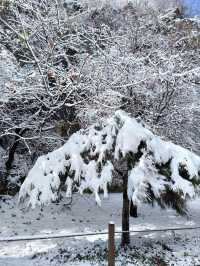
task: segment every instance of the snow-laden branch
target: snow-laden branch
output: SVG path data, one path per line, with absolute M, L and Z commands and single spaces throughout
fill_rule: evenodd
M 183 206 L 186 199 L 194 197 L 197 191 L 199 182 L 200 158 L 193 153 L 185 149 L 170 142 L 166 142 L 154 134 L 133 118 L 130 118 L 125 112 L 117 111 L 114 116 L 90 127 L 85 130 L 81 130 L 71 136 L 64 146 L 46 155 L 39 157 L 36 163 L 29 173 L 20 190 L 19 197 L 21 201 L 28 199 L 28 204 L 34 208 L 37 205 L 45 204 L 58 199 L 61 182 L 61 177 L 65 176 L 65 184 L 67 188 L 66 196 L 71 196 L 72 192 L 73 184 L 78 185 L 80 193 L 89 188 L 94 194 L 98 204 L 102 203 L 98 193 L 102 189 L 104 192 L 104 196 L 107 196 L 107 185 L 111 182 L 112 174 L 116 164 L 123 160 L 127 162 L 128 186 L 128 192 L 129 198 L 136 204 L 142 201 L 151 202 L 155 200 L 159 202 L 161 206 L 170 205 L 180 211 Z M 177 196 L 178 202 L 175 201 Z

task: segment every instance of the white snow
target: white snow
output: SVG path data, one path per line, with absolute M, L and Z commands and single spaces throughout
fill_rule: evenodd
M 123 156 L 130 152 L 136 153 L 138 149 L 138 147 L 141 141 L 151 140 L 152 137 L 153 139 L 153 134 L 147 129 L 145 128 L 134 119 L 129 118 L 126 114 L 118 111 L 117 113 L 116 111 L 116 116 L 120 115 L 118 116 L 121 118 L 122 122 L 124 122 L 122 127 L 121 127 L 117 137 L 115 152 L 115 158 L 119 158 L 119 153 L 122 152 Z
M 148 188 L 150 187 L 156 199 L 168 188 L 176 192 L 181 192 L 183 198 L 189 197 L 193 198 L 197 192 L 193 181 L 199 179 L 200 163 L 200 158 L 191 152 L 170 142 L 166 142 L 152 133 L 142 125 L 122 111 L 117 111 L 114 116 L 93 126 L 72 135 L 64 146 L 46 155 L 39 157 L 36 163 L 31 170 L 20 189 L 19 198 L 22 201 L 28 199 L 28 207 L 30 204 L 33 208 L 37 205 L 47 204 L 57 199 L 60 185 L 60 176 L 65 174 L 69 175 L 66 180 L 67 191 L 66 195 L 70 197 L 73 183 L 77 183 L 82 194 L 87 187 L 94 193 L 96 202 L 101 206 L 101 201 L 99 195 L 99 190 L 103 189 L 105 198 L 107 195 L 107 185 L 112 179 L 113 161 L 118 160 L 121 156 L 125 158 L 128 153 L 136 154 L 142 142 L 146 145 L 141 149 L 142 155 L 133 167 L 129 173 L 129 181 L 128 194 L 135 204 L 148 200 Z M 158 172 L 157 165 L 160 165 L 169 163 L 170 178 L 163 175 Z M 182 166 L 188 174 L 188 178 L 182 177 L 179 172 Z
M 132 4 L 135 7 L 146 7 L 158 9 L 158 8 L 163 10 L 179 6 L 181 4 L 176 0 L 169 0 L 164 3 L 163 4 L 163 0 L 83 0 L 85 1 L 81 0 L 85 3 L 87 3 L 88 6 L 92 6 L 97 8 L 101 8 L 101 7 L 106 5 L 110 5 L 115 9 L 121 9 L 128 5 L 128 4 Z M 72 2 L 72 0 L 67 0 L 68 3 Z
M 67 205 L 67 198 L 63 199 L 60 203 L 54 204 L 50 204 L 43 208 L 36 208 L 33 210 L 27 211 L 16 206 L 16 197 L 5 202 L 1 202 L 0 213 L 0 238 L 7 237 L 17 237 L 30 235 L 67 234 L 107 231 L 108 224 L 111 219 L 114 222 L 117 230 L 121 230 L 122 195 L 117 193 L 110 194 L 110 198 L 104 200 L 104 208 L 98 208 L 92 199 L 92 195 L 75 195 L 70 209 Z M 93 261 L 73 261 L 74 257 L 79 254 L 86 255 L 95 251 L 95 245 L 106 246 L 107 235 L 97 236 L 78 237 L 70 239 L 59 239 L 15 242 L 11 243 L 0 242 L 0 266 L 29 266 L 57 266 L 62 265 L 66 266 L 101 265 Z M 116 259 L 116 265 L 119 266 L 123 265 L 120 261 L 126 258 L 124 265 L 129 265 L 140 266 L 154 266 L 158 264 L 147 264 L 146 259 L 153 257 L 162 257 L 166 264 L 172 266 L 192 266 L 200 264 L 200 257 L 199 253 L 200 245 L 200 230 L 190 230 L 192 231 L 167 232 L 131 234 L 131 246 L 133 246 L 133 250 L 127 251 L 124 258 L 120 254 Z M 190 217 L 182 217 L 177 215 L 173 209 L 163 210 L 156 206 L 153 208 L 147 204 L 142 204 L 139 209 L 139 217 L 135 219 L 130 219 L 130 229 L 135 230 L 154 229 L 170 227 L 190 227 L 200 225 L 200 199 L 189 202 Z M 61 250 L 68 250 L 69 260 L 63 261 Z M 116 245 L 118 245 L 120 240 L 120 235 L 116 235 Z M 131 254 L 137 254 L 137 256 L 129 258 Z M 102 260 L 102 265 L 107 265 L 105 261 Z

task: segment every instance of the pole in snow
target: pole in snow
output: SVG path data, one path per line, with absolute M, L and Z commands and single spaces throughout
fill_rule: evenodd
M 115 266 L 115 237 L 114 239 L 115 235 L 115 224 L 112 222 L 111 221 L 108 225 L 108 266 Z

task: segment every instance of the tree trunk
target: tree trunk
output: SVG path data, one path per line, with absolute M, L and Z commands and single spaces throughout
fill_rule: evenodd
M 7 182 L 8 184 L 6 177 L 5 178 L 5 173 L 4 172 L 0 172 L 0 179 L 1 177 L 0 182 L 0 196 L 2 194 L 6 194 L 7 190 Z
M 22 129 L 18 128 L 14 130 L 16 131 L 15 132 L 16 136 L 15 136 L 12 144 L 9 149 L 7 161 L 5 163 L 5 170 L 4 168 L 2 172 L 0 172 L 0 194 L 5 194 L 9 193 L 8 186 L 8 177 L 13 164 L 15 154 L 19 144 L 20 136 L 21 136 L 25 133 L 26 129 Z
M 129 201 L 127 193 L 128 178 L 128 174 L 126 171 L 126 173 L 123 177 L 123 201 L 122 218 L 122 233 L 121 246 L 124 246 L 129 245 L 130 241 L 129 230 Z M 125 231 L 127 232 L 124 232 Z
M 17 136 L 15 136 L 13 143 L 10 148 L 9 150 L 8 157 L 8 158 L 5 164 L 6 166 L 6 170 L 9 172 L 12 166 L 14 160 L 14 156 L 19 143 L 20 135 L 23 135 L 19 133 L 21 133 L 20 131 L 22 130 L 19 128 L 18 127 L 15 131 L 15 134 L 16 132 Z
M 131 199 L 130 210 L 130 216 L 136 218 L 138 217 L 137 210 L 137 205 L 134 205 Z

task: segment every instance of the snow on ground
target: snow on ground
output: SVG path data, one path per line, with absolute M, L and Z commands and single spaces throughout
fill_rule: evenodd
M 67 234 L 79 232 L 95 232 L 106 230 L 108 222 L 112 220 L 116 223 L 116 230 L 120 230 L 121 220 L 121 216 L 122 198 L 121 194 L 110 194 L 109 199 L 102 200 L 102 208 L 98 207 L 94 201 L 92 195 L 75 195 L 71 208 L 68 207 L 66 199 L 56 204 L 52 204 L 46 207 L 28 211 L 24 209 L 16 204 L 16 198 L 6 200 L 0 203 L 0 238 L 14 236 L 59 233 L 59 234 L 66 233 Z M 90 236 L 81 238 L 67 239 L 42 240 L 22 242 L 4 243 L 0 242 L 0 266 L 14 266 L 18 265 L 23 266 L 59 265 L 72 266 L 105 265 L 105 260 L 106 236 Z M 131 248 L 127 251 L 117 251 L 117 265 L 164 265 L 174 265 L 178 266 L 183 265 L 200 265 L 200 230 L 193 231 L 137 234 L 131 236 Z M 200 225 L 200 198 L 189 203 L 190 211 L 189 217 L 180 217 L 172 210 L 162 210 L 158 207 L 153 208 L 149 205 L 142 205 L 139 210 L 139 218 L 131 218 L 131 229 L 135 230 L 146 229 L 154 229 L 166 227 L 173 227 L 196 226 Z M 118 247 L 120 239 L 118 235 L 116 242 Z M 83 260 L 85 262 L 77 262 Z

